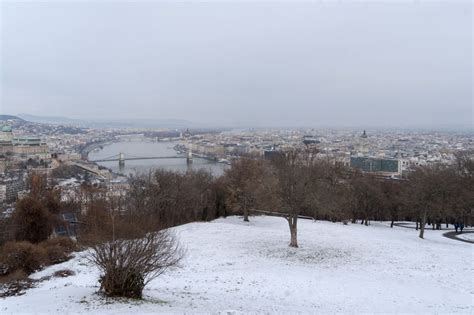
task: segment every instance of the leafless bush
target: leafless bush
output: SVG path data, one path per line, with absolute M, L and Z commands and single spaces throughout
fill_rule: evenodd
M 69 269 L 63 269 L 55 272 L 53 274 L 54 277 L 67 277 L 75 275 L 75 272 Z
M 108 296 L 116 296 L 134 298 L 141 298 L 143 289 L 149 282 L 162 274 L 171 267 L 177 266 L 183 256 L 183 252 L 172 234 L 166 230 L 146 234 L 143 238 L 127 239 L 119 239 L 98 245 L 93 246 L 89 259 L 98 267 L 102 274 L 100 278 L 101 290 Z
M 24 280 L 28 278 L 28 274 L 26 273 L 22 270 L 16 270 L 12 272 L 5 275 L 1 275 L 0 273 L 0 287 L 6 284 L 12 283 L 13 282 L 20 281 Z
M 47 240 L 41 243 L 41 245 L 52 246 L 58 246 L 64 249 L 65 252 L 69 253 L 80 250 L 80 248 L 77 243 L 70 238 L 68 237 L 56 237 Z
M 33 243 L 38 243 L 45 240 L 50 236 L 52 229 L 52 216 L 39 199 L 28 196 L 17 202 L 15 211 L 13 215 L 13 223 L 16 227 L 15 238 L 18 241 L 27 241 Z
M 52 238 L 38 244 L 39 247 L 43 248 L 46 253 L 49 260 L 49 264 L 55 264 L 63 262 L 69 260 L 72 252 L 78 249 L 77 244 L 69 238 L 65 237 L 59 237 L 55 238 Z
M 22 242 L 8 242 L 0 249 L 0 265 L 5 266 L 5 274 L 11 273 L 18 270 L 24 271 L 25 273 L 30 274 L 40 269 L 49 262 L 45 250 L 39 246 L 24 241 Z

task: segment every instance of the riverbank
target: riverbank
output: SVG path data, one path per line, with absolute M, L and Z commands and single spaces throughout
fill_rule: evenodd
M 107 162 L 98 162 L 97 164 L 112 170 L 113 172 L 125 175 L 146 172 L 151 170 L 160 168 L 180 172 L 185 172 L 191 169 L 208 171 L 215 176 L 220 176 L 229 165 L 223 163 L 212 157 L 193 152 L 193 160 L 191 164 L 187 163 L 185 158 L 181 159 L 174 158 L 166 159 L 140 159 L 140 157 L 165 157 L 178 156 L 183 153 L 182 148 L 177 141 L 121 141 L 103 145 L 99 151 L 90 151 L 88 157 L 88 161 L 101 160 L 111 157 L 116 156 L 120 153 L 124 154 L 125 160 L 123 165 L 119 165 L 118 160 Z M 130 157 L 129 161 L 126 157 Z

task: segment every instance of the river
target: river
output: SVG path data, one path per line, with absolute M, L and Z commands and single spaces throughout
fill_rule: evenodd
M 172 148 L 179 142 L 164 142 L 142 141 L 125 141 L 123 142 L 117 142 L 106 145 L 101 149 L 97 149 L 89 153 L 89 160 L 93 161 L 99 159 L 106 159 L 112 156 L 117 156 L 120 152 L 125 154 L 125 158 L 130 157 L 171 156 L 178 156 L 178 153 Z M 118 161 L 98 162 L 98 164 L 108 168 L 117 173 L 127 175 L 137 173 L 141 173 L 160 168 L 174 171 L 185 172 L 189 169 L 185 158 L 181 159 L 160 159 L 138 160 L 126 160 L 124 168 L 120 168 Z M 215 176 L 220 176 L 228 166 L 224 164 L 200 158 L 194 157 L 191 166 L 192 170 L 205 170 L 210 172 Z

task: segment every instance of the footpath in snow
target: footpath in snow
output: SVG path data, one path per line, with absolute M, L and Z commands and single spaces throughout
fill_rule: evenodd
M 443 231 L 426 230 L 426 240 L 418 239 L 416 231 L 400 227 L 390 228 L 386 224 L 374 223 L 368 227 L 355 224 L 345 226 L 339 223 L 299 221 L 299 249 L 288 248 L 289 234 L 287 222 L 283 218 L 267 217 L 252 217 L 250 223 L 245 223 L 237 216 L 211 222 L 187 224 L 173 229 L 187 252 L 182 268 L 173 270 L 153 281 L 145 288 L 145 301 L 106 299 L 98 294 L 98 271 L 85 258 L 86 253 L 77 253 L 75 258 L 63 264 L 52 266 L 31 276 L 37 279 L 65 268 L 73 270 L 76 274 L 66 278 L 55 278 L 41 283 L 21 296 L 0 299 L 0 314 L 37 313 L 61 314 L 90 312 L 100 314 L 160 312 L 175 313 L 332 313 L 336 312 L 353 313 L 367 312 L 374 313 L 474 313 L 473 299 L 474 295 L 473 245 L 443 237 Z

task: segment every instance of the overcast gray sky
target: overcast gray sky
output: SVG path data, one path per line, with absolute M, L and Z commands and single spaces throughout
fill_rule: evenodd
M 219 122 L 225 124 L 315 126 L 402 126 L 473 125 L 472 1 L 402 1 L 358 2 L 341 0 L 337 2 L 197 2 L 152 2 L 78 1 L 65 3 L 57 1 L 40 3 L 4 1 L 1 5 L 1 112 L 7 114 L 25 113 L 76 118 L 178 118 L 201 122 Z

